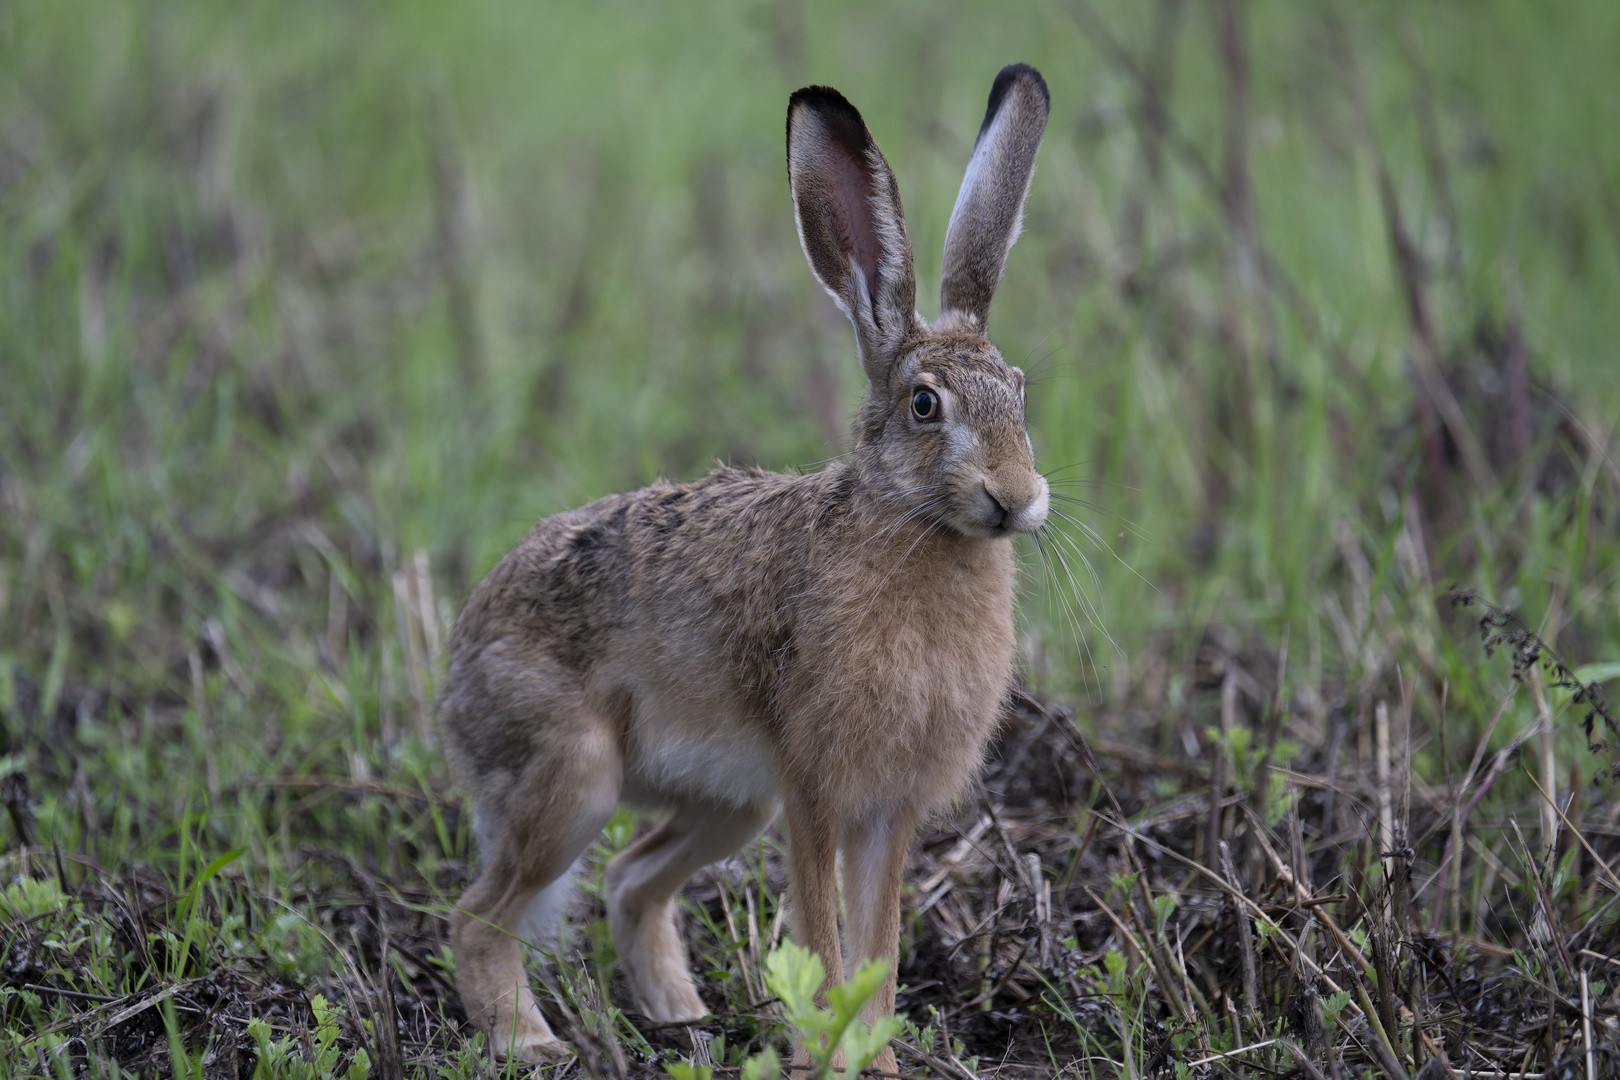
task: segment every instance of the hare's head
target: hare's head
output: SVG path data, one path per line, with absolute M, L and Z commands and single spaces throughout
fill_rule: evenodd
M 787 124 L 788 168 L 801 244 L 816 275 L 854 325 L 868 390 L 856 422 L 857 457 L 864 476 L 899 514 L 944 523 L 966 537 L 1003 537 L 1040 528 L 1048 514 L 1048 486 L 1036 470 L 1024 420 L 1024 374 L 1007 364 L 985 335 L 989 305 L 1021 222 L 1022 208 L 1048 113 L 1048 91 L 1039 73 L 1026 65 L 1010 65 L 999 73 L 947 231 L 937 325 L 931 327 L 916 313 L 913 262 L 895 178 L 857 110 L 834 89 L 804 88 L 791 96 Z

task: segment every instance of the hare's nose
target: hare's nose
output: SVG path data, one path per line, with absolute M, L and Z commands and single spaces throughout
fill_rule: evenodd
M 1037 478 L 1037 484 L 1031 492 L 1013 494 L 1006 492 L 992 493 L 987 485 L 982 488 L 984 496 L 984 514 L 982 519 L 985 527 L 997 532 L 1033 532 L 1044 524 L 1048 511 L 1049 495 L 1045 481 Z
M 980 523 L 987 529 L 993 531 L 1004 531 L 1017 514 L 1017 507 L 1010 508 L 1003 499 L 990 491 L 987 485 L 980 484 Z

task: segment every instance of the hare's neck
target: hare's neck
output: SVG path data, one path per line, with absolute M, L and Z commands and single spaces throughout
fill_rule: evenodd
M 866 491 L 855 491 L 851 503 L 853 526 L 850 532 L 864 550 L 865 562 L 899 568 L 895 573 L 947 574 L 965 586 L 989 587 L 994 592 L 1009 586 L 1014 572 L 1011 539 L 966 537 L 944 521 L 938 513 L 919 513 Z

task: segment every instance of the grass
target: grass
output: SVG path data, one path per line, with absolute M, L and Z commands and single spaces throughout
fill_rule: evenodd
M 1054 114 L 991 330 L 1007 358 L 1031 371 L 1031 436 L 1069 521 L 1049 552 L 1027 551 L 1022 617 L 1029 691 L 973 800 L 917 847 L 905 934 L 902 1069 L 933 1075 L 1126 1076 L 1307 1071 L 1324 1072 L 1413 1071 L 1439 1047 L 1454 1068 L 1581 1075 L 1616 1060 L 1615 757 L 1550 671 L 1480 647 L 1479 614 L 1444 599 L 1452 582 L 1519 616 L 1583 683 L 1620 680 L 1620 365 L 1620 149 L 1614 141 L 1620 11 L 1608 6 L 1048 2 L 1012 13 L 992 5 L 528 5 L 63 3 L 0 12 L 0 794 L 2 1067 L 10 1075 L 243 1074 L 278 1057 L 347 1071 L 363 1047 L 377 1076 L 491 1075 L 452 992 L 443 916 L 469 873 L 468 821 L 431 742 L 431 702 L 447 629 L 467 591 L 535 519 L 609 492 L 729 461 L 808 466 L 841 452 L 859 388 L 848 329 L 803 267 L 786 200 L 780 129 L 787 93 L 808 81 L 836 85 L 858 104 L 899 175 L 922 282 L 937 280 L 943 231 L 991 75 L 1015 58 L 1042 68 Z M 552 1005 L 582 1057 L 557 1075 L 647 1074 L 680 1057 L 733 1066 L 783 1030 L 758 972 L 782 930 L 778 836 L 688 890 L 694 961 L 718 1018 L 695 1037 L 630 1014 L 589 881 Z M 636 827 L 623 816 L 601 843 L 611 853 Z

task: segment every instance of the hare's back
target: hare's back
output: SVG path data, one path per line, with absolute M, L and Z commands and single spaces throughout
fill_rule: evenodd
M 835 511 L 825 493 L 826 475 L 790 476 L 726 467 L 688 484 L 660 483 L 544 519 L 494 568 L 472 595 L 452 635 L 451 662 L 440 719 L 455 755 L 479 774 L 523 746 L 534 746 L 556 722 L 575 723 L 580 711 L 604 714 L 623 735 L 629 779 L 652 794 L 696 783 L 682 762 L 712 761 L 718 749 L 730 746 L 739 757 L 733 775 L 758 774 L 744 765 L 768 753 L 768 712 L 785 665 L 793 661 L 792 637 L 811 589 L 806 582 L 816 521 Z
M 569 669 L 599 666 L 627 634 L 690 637 L 707 625 L 729 636 L 770 631 L 792 615 L 789 593 L 801 593 L 815 518 L 827 515 L 827 500 L 818 497 L 822 476 L 791 476 L 749 469 L 723 468 L 688 484 L 661 482 L 633 492 L 608 497 L 540 521 L 475 590 L 455 629 L 453 648 L 474 648 L 498 637 L 523 635 Z

